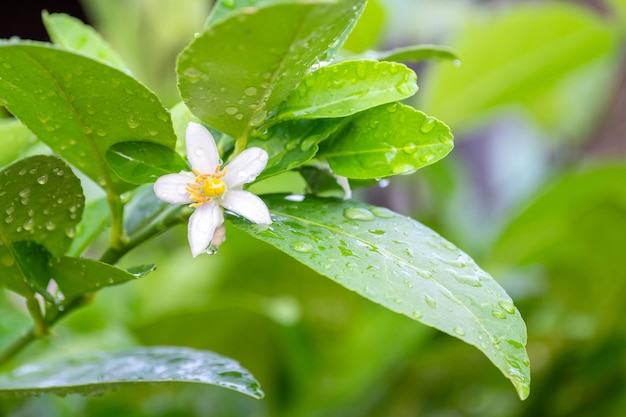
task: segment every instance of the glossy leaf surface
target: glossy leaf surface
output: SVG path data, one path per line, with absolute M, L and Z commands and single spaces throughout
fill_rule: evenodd
M 369 108 L 411 97 L 417 90 L 417 78 L 415 73 L 403 64 L 362 60 L 352 60 L 322 67 L 308 74 L 299 85 L 277 111 L 277 119 L 282 120 L 301 118 L 322 118 L 345 117 Z
M 161 176 L 171 173 L 177 173 L 183 170 L 190 170 L 189 166 L 179 154 L 169 147 L 151 142 L 121 142 L 113 145 L 106 153 L 106 161 L 114 172 L 125 181 L 134 184 L 141 184 L 154 182 Z
M 336 133 L 322 144 L 320 156 L 326 159 L 335 173 L 349 178 L 362 179 L 370 179 L 411 173 L 418 169 L 438 161 L 449 153 L 453 147 L 453 137 L 448 127 L 442 122 L 408 106 L 396 103 L 381 106 L 356 114 Z
M 106 352 L 77 355 L 70 359 L 38 365 L 29 364 L 5 374 L 0 374 L 0 395 L 14 397 L 36 395 L 47 392 L 63 395 L 74 393 L 93 394 L 131 384 L 146 384 L 180 382 L 189 382 L 214 385 L 219 386 L 243 393 L 255 398 L 262 398 L 263 394 L 258 383 L 247 370 L 243 368 L 234 360 L 209 352 L 180 347 L 157 346 L 157 347 L 136 348 L 114 352 Z
M 22 278 L 11 248 L 13 243 L 31 241 L 41 245 L 54 256 L 61 256 L 69 246 L 75 233 L 75 227 L 81 219 L 84 203 L 81 184 L 68 165 L 56 157 L 39 155 L 27 158 L 14 163 L 0 172 L 0 212 L 3 216 L 0 222 L 0 281 L 17 284 Z
M 105 161 L 105 153 L 115 143 L 129 141 L 149 141 L 173 148 L 176 141 L 168 112 L 163 107 L 156 96 L 137 81 L 126 74 L 105 64 L 43 44 L 33 43 L 2 43 L 0 49 L 0 101 L 41 140 L 69 162 L 102 186 L 119 192 L 130 189 L 134 186 L 124 182 L 109 169 Z
M 182 98 L 193 113 L 209 125 L 218 129 L 235 138 L 246 137 L 251 127 L 261 125 L 270 113 L 289 95 L 312 65 L 325 55 L 330 46 L 340 41 L 341 35 L 357 18 L 364 4 L 365 0 L 346 0 L 334 2 L 316 0 L 304 2 L 284 3 L 263 7 L 243 8 L 212 25 L 200 35 L 180 54 L 177 65 L 178 83 Z
M 265 199 L 269 206 L 273 221 L 271 226 L 254 225 L 239 218 L 232 220 L 234 225 L 283 251 L 314 270 L 369 299 L 390 309 L 447 333 L 477 347 L 511 380 L 521 398 L 526 398 L 529 392 L 530 374 L 528 357 L 525 350 L 526 328 L 521 316 L 510 298 L 491 276 L 479 268 L 468 255 L 430 229 L 410 218 L 396 214 L 384 208 L 376 207 L 354 201 L 295 196 L 272 196 Z

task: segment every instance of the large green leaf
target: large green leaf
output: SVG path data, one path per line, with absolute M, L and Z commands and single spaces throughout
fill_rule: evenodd
M 77 355 L 71 359 L 43 364 L 29 364 L 5 374 L 0 374 L 0 395 L 11 397 L 28 396 L 48 392 L 64 395 L 73 393 L 92 394 L 130 384 L 146 384 L 180 382 L 190 382 L 215 385 L 237 391 L 255 398 L 262 398 L 263 394 L 258 383 L 249 372 L 233 360 L 211 352 L 201 351 L 180 347 L 164 347 L 135 348 L 113 352 L 106 352 Z
M 436 162 L 448 154 L 453 149 L 453 137 L 448 127 L 442 122 L 408 106 L 398 103 L 394 103 L 381 106 L 359 113 L 352 117 L 344 127 L 322 143 L 319 156 L 325 158 L 335 173 L 349 178 L 362 179 L 380 178 L 393 175 L 409 174 L 420 168 Z
M 11 247 L 16 242 L 31 241 L 41 245 L 54 256 L 61 256 L 69 246 L 75 233 L 75 227 L 81 219 L 84 203 L 84 198 L 80 182 L 66 163 L 56 157 L 39 155 L 21 160 L 0 171 L 0 211 L 2 218 L 0 222 L 0 282 L 13 289 L 20 288 L 23 281 L 23 271 L 19 268 Z
M 208 28 L 216 22 L 235 12 L 236 12 L 243 8 L 260 7 L 274 4 L 285 3 L 294 3 L 294 0 L 216 0 L 211 10 L 211 12 L 205 23 L 204 27 Z
M 265 199 L 272 214 L 273 222 L 271 226 L 259 226 L 238 218 L 231 220 L 234 225 L 283 251 L 314 270 L 371 300 L 397 312 L 443 331 L 477 347 L 511 380 L 521 398 L 526 398 L 529 392 L 530 377 L 529 362 L 525 349 L 526 339 L 525 324 L 510 298 L 491 276 L 479 268 L 469 256 L 434 232 L 411 218 L 399 215 L 386 209 L 348 200 L 270 196 Z
M 402 64 L 390 62 L 382 62 L 363 60 L 351 60 L 319 68 L 306 76 L 285 102 L 283 102 L 277 111 L 276 119 L 281 120 L 300 118 L 322 118 L 345 117 L 370 108 L 410 97 L 417 91 L 416 74 L 410 69 Z
M 576 136 L 595 115 L 604 101 L 611 69 L 615 67 L 618 49 L 616 32 L 604 19 L 586 8 L 561 2 L 536 5 L 520 5 L 508 8 L 504 11 L 470 19 L 449 43 L 457 51 L 463 62 L 462 66 L 443 65 L 434 69 L 424 96 L 424 109 L 445 121 L 455 130 L 470 129 L 505 106 L 527 110 L 538 122 L 549 128 L 561 130 Z
M 176 142 L 168 112 L 163 107 L 156 96 L 140 83 L 126 74 L 103 63 L 44 44 L 32 43 L 1 43 L 0 51 L 0 104 L 4 105 L 18 118 L 43 142 L 102 186 L 119 192 L 134 187 L 120 179 L 107 167 L 104 154 L 115 143 L 129 141 L 149 141 L 173 148 Z
M 109 64 L 122 70 L 126 70 L 128 67 L 117 53 L 111 46 L 102 39 L 101 35 L 91 27 L 71 16 L 61 13 L 48 14 L 45 10 L 42 14 L 44 24 L 52 41 L 56 44 L 70 51 L 81 53 L 89 57 L 101 60 Z
M 342 34 L 358 17 L 366 0 L 346 0 L 338 1 L 314 0 L 305 2 L 282 3 L 263 7 L 241 8 L 218 21 L 201 34 L 180 54 L 177 65 L 178 84 L 181 95 L 189 109 L 203 121 L 235 138 L 246 137 L 251 127 L 261 125 L 269 114 L 286 98 L 313 64 L 322 57 L 334 43 L 340 42 Z
M 455 51 L 451 48 L 446 46 L 426 44 L 415 45 L 395 48 L 390 50 L 382 51 L 367 51 L 359 55 L 351 58 L 370 59 L 384 61 L 407 62 L 416 62 L 431 59 L 438 59 L 451 60 L 457 63 L 459 58 Z

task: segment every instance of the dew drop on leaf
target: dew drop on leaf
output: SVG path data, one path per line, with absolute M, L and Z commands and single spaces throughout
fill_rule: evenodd
M 48 181 L 48 176 L 46 175 L 41 175 L 37 180 L 38 184 L 43 185 L 47 183 Z
M 429 306 L 433 308 L 437 307 L 436 306 L 436 302 L 431 296 L 427 295 L 425 295 L 424 298 L 425 303 Z
M 295 242 L 290 245 L 292 249 L 296 251 L 297 252 L 304 253 L 308 253 L 313 251 L 313 247 L 308 243 L 304 242 Z
M 460 335 L 458 336 L 463 336 L 465 335 L 465 331 L 461 328 L 459 327 L 455 327 L 453 330 L 455 334 Z
M 503 312 L 499 310 L 495 309 L 493 309 L 491 313 L 494 317 L 501 319 L 506 319 L 506 314 Z
M 343 213 L 346 218 L 354 220 L 371 221 L 375 219 L 375 215 L 370 211 L 364 208 L 360 207 L 351 207 L 346 209 L 345 209 Z
M 499 301 L 498 304 L 500 307 L 510 314 L 514 314 L 515 310 L 515 309 L 514 305 L 510 302 L 506 301 Z
M 420 131 L 425 134 L 430 133 L 435 127 L 436 123 L 435 119 L 431 117 L 426 117 L 428 118 L 425 118 L 420 127 Z

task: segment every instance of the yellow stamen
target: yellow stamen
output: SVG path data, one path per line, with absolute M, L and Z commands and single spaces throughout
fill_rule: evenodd
M 211 199 L 222 196 L 226 190 L 226 185 L 221 178 L 226 174 L 226 168 L 221 172 L 218 164 L 214 174 L 203 174 L 193 168 L 193 172 L 196 176 L 193 183 L 188 183 L 186 189 L 194 203 L 190 204 L 190 207 L 196 208 L 206 203 L 211 202 Z

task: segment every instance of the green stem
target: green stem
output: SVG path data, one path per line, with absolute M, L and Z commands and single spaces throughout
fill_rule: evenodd
M 122 247 L 125 239 L 123 220 L 123 206 L 118 196 L 110 189 L 107 192 L 107 201 L 110 209 L 111 217 L 110 247 L 118 249 Z
M 116 263 L 126 254 L 137 246 L 154 237 L 164 232 L 170 228 L 187 220 L 189 213 L 180 207 L 172 206 L 165 210 L 157 217 L 140 229 L 126 241 L 118 240 L 120 246 L 116 247 L 111 246 L 100 258 L 100 262 L 106 263 L 112 265 Z M 87 304 L 93 298 L 94 294 L 90 293 L 82 296 L 63 306 L 63 308 L 47 314 L 45 318 L 41 318 L 41 323 L 22 335 L 18 339 L 2 352 L 0 352 L 0 367 L 7 363 L 24 349 L 41 336 L 41 324 L 48 329 L 68 314 Z

